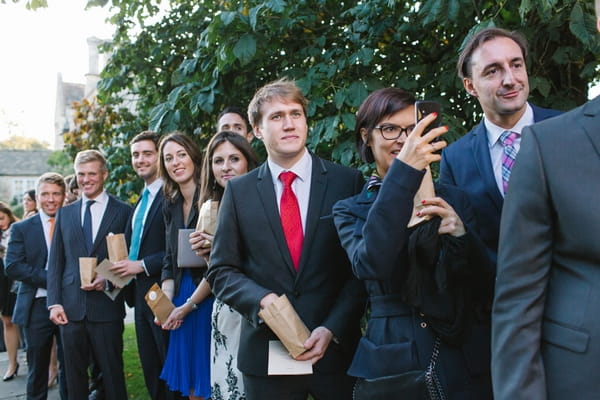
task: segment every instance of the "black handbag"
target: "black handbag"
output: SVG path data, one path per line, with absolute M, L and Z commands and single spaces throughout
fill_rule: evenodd
M 436 337 L 432 354 L 428 367 L 424 370 L 417 370 L 409 371 L 399 374 L 371 379 L 359 378 L 356 382 L 353 393 L 353 400 L 391 400 L 395 399 L 410 400 L 446 400 L 445 394 L 435 371 L 436 362 L 439 355 L 440 338 Z

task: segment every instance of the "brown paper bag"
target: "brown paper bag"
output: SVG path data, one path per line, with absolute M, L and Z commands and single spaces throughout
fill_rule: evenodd
M 426 167 L 426 172 L 424 176 L 421 184 L 414 198 L 413 203 L 413 209 L 412 216 L 408 224 L 409 228 L 414 226 L 423 221 L 430 219 L 430 216 L 425 216 L 419 217 L 415 214 L 424 207 L 421 200 L 435 197 L 435 193 L 432 175 L 431 173 L 430 166 Z
M 97 263 L 96 257 L 80 257 L 79 260 L 80 278 L 82 287 L 85 285 L 91 284 L 94 280 L 96 276 L 96 272 L 95 270 Z
M 307 350 L 303 347 L 304 342 L 309 338 L 310 332 L 293 307 L 284 293 L 275 301 L 262 310 L 258 314 L 277 336 L 292 356 L 296 357 Z
M 171 312 L 175 307 L 171 301 L 160 288 L 155 282 L 145 295 L 146 302 L 152 311 L 154 315 L 160 322 L 162 324 L 166 321 Z
M 219 202 L 214 200 L 207 200 L 200 207 L 198 220 L 196 230 L 202 232 L 212 235 L 214 235 L 216 230 L 217 219 L 219 204 Z M 206 243 L 203 247 L 210 247 L 210 243 Z
M 109 260 L 113 263 L 119 261 L 126 260 L 128 256 L 128 251 L 124 233 L 115 234 L 111 233 L 106 237 Z

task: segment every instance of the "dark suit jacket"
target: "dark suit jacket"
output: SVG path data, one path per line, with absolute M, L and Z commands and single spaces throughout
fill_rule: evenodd
M 332 206 L 338 200 L 351 196 L 359 191 L 364 181 L 358 171 L 337 165 L 312 156 L 312 178 L 304 241 L 298 273 L 295 272 L 281 225 L 271 174 L 267 163 L 245 175 L 229 182 L 220 206 L 218 224 L 212 251 L 208 279 L 216 296 L 239 312 L 245 319 L 242 326 L 238 356 L 238 367 L 242 372 L 259 376 L 267 375 L 268 341 L 277 339 L 270 329 L 259 320 L 260 300 L 269 293 L 286 294 L 288 298 L 309 330 L 325 325 L 341 343 L 331 342 L 324 357 L 314 366 L 317 371 L 339 372 L 347 369 L 360 334 L 359 321 L 365 306 L 364 289 L 361 283 L 353 277 L 350 265 L 337 236 L 332 216 Z
M 172 203 L 165 198 L 163 205 L 163 212 L 166 231 L 166 247 L 161 276 L 161 281 L 169 279 L 174 279 L 175 289 L 175 296 L 178 293 L 185 268 L 179 268 L 177 264 L 178 234 L 180 228 L 195 228 L 198 219 L 199 211 L 198 206 L 199 186 L 195 192 L 192 206 L 187 221 L 184 221 L 183 212 L 183 197 L 179 194 Z M 188 268 L 193 280 L 196 285 L 200 283 L 206 271 L 206 268 Z
M 439 183 L 457 186 L 467 194 L 476 214 L 480 227 L 481 237 L 485 244 L 491 261 L 496 265 L 499 227 L 503 201 L 503 197 L 498 188 L 492 167 L 486 129 L 483 120 L 477 126 L 464 136 L 444 149 L 440 166 L 440 172 Z M 560 114 L 560 111 L 545 109 L 532 105 L 534 116 L 534 121 L 538 122 Z
M 109 233 L 123 233 L 131 212 L 130 206 L 109 195 L 109 200 L 94 242 L 91 254 L 87 253 L 83 238 L 83 230 L 81 224 L 81 213 L 82 201 L 79 200 L 72 204 L 61 208 L 57 214 L 48 270 L 48 293 L 47 302 L 48 306 L 58 304 L 62 305 L 69 321 L 80 321 L 84 319 L 95 322 L 103 322 L 120 320 L 124 318 L 123 297 L 120 293 L 114 301 L 100 291 L 85 291 L 80 288 L 81 284 L 79 268 L 79 257 L 97 257 L 99 263 L 108 257 L 106 237 Z
M 513 169 L 502 216 L 495 301 L 493 312 L 492 350 L 494 391 L 497 400 L 540 399 L 593 399 L 599 397 L 600 385 L 596 372 L 600 355 L 600 317 L 600 247 L 598 243 L 600 225 L 600 98 L 597 98 L 557 118 L 534 125 L 526 129 L 518 159 Z
M 11 225 L 11 235 L 6 256 L 6 273 L 11 279 L 21 281 L 13 316 L 13 320 L 17 325 L 28 326 L 31 308 L 38 288 L 46 288 L 46 280 L 47 274 L 45 269 L 48 253 L 40 214 L 31 217 Z
M 139 249 L 138 258 L 144 262 L 148 275 L 144 272 L 137 274 L 135 281 L 132 281 L 135 289 L 134 301 L 136 306 L 142 306 L 146 304 L 144 297 L 151 286 L 155 283 L 160 284 L 160 280 L 165 252 L 165 227 L 163 213 L 162 209 L 164 201 L 163 191 L 159 189 L 148 211 L 144 225 Z M 131 243 L 132 227 L 132 218 L 130 218 L 125 229 L 125 234 L 128 245 Z

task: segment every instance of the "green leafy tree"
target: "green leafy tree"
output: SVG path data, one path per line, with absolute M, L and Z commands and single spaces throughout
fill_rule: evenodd
M 532 102 L 544 106 L 567 110 L 586 101 L 588 85 L 596 79 L 600 52 L 592 0 L 526 0 L 504 1 L 474 0 L 425 0 L 420 2 L 385 0 L 353 1 L 313 0 L 205 0 L 201 2 L 170 0 L 168 10 L 158 0 L 88 0 L 88 6 L 111 6 L 114 13 L 111 21 L 118 27 L 112 43 L 106 46 L 112 57 L 103 72 L 98 95 L 99 103 L 108 108 L 135 101 L 136 125 L 163 133 L 176 129 L 193 134 L 202 146 L 213 133 L 216 115 L 227 104 L 246 106 L 257 88 L 284 75 L 296 79 L 310 101 L 308 116 L 311 127 L 309 147 L 318 154 L 349 165 L 360 165 L 353 144 L 354 115 L 359 105 L 370 92 L 384 86 L 403 87 L 420 97 L 441 102 L 444 108 L 443 121 L 450 129 L 447 139 L 452 142 L 475 124 L 481 116 L 480 106 L 464 90 L 455 70 L 457 56 L 465 38 L 477 29 L 493 25 L 522 32 L 529 40 L 530 54 L 528 61 Z M 114 124 L 100 136 L 104 147 L 123 147 L 139 129 L 128 129 Z M 121 191 L 122 173 L 111 171 L 111 178 Z
M 216 114 L 227 104 L 246 105 L 257 88 L 269 81 L 282 76 L 294 77 L 311 101 L 308 116 L 313 126 L 308 146 L 318 153 L 346 164 L 357 163 L 351 136 L 356 109 L 368 94 L 378 88 L 391 85 L 406 88 L 421 97 L 440 101 L 444 106 L 444 120 L 451 128 L 450 141 L 465 133 L 480 117 L 480 107 L 463 89 L 455 71 L 457 55 L 465 37 L 478 28 L 494 25 L 521 31 L 529 40 L 531 56 L 528 61 L 532 101 L 538 104 L 567 110 L 586 101 L 588 84 L 595 79 L 599 52 L 592 1 L 566 0 L 531 0 L 498 2 L 463 0 L 430 0 L 419 2 L 380 0 L 343 2 L 322 0 L 290 2 L 280 0 L 258 1 L 206 1 L 195 3 L 174 1 L 167 15 L 154 24 L 145 26 L 138 35 L 132 36 L 131 30 L 142 9 L 151 14 L 150 1 L 112 2 L 121 7 L 115 22 L 121 24 L 112 46 L 113 57 L 104 71 L 99 95 L 106 102 L 121 101 L 123 92 L 133 94 L 138 100 L 138 113 L 153 130 L 165 132 L 177 129 L 189 132 L 199 132 L 198 140 L 203 144 L 212 133 Z M 138 6 L 130 14 L 122 7 L 126 4 Z
M 136 199 L 135 195 L 142 186 L 130 165 L 130 156 L 128 144 L 129 138 L 141 131 L 139 120 L 126 108 L 122 107 L 117 109 L 110 105 L 102 104 L 95 100 L 82 99 L 82 101 L 73 103 L 74 115 L 74 130 L 64 133 L 65 150 L 72 162 L 79 151 L 89 149 L 97 149 L 103 152 L 106 158 L 110 177 L 104 186 L 108 191 L 115 194 L 121 198 L 132 202 Z

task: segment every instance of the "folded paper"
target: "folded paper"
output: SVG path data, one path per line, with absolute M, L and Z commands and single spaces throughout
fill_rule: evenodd
M 122 277 L 116 274 L 110 269 L 114 263 L 108 259 L 104 259 L 95 269 L 97 274 L 103 278 L 108 280 L 115 286 L 119 288 L 124 288 L 132 280 L 133 276 L 131 275 L 126 277 Z
M 304 343 L 310 337 L 310 332 L 295 310 L 285 294 L 260 311 L 258 315 L 277 336 L 289 352 L 294 358 L 305 352 Z

